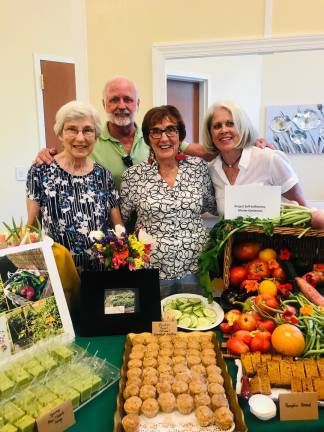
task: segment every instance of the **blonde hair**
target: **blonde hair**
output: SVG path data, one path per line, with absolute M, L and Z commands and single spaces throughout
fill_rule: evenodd
M 101 133 L 101 124 L 100 117 L 98 111 L 94 107 L 89 104 L 79 101 L 75 100 L 67 103 L 64 105 L 57 111 L 55 120 L 54 129 L 56 136 L 61 135 L 65 122 L 75 119 L 81 119 L 87 117 L 89 117 L 93 119 L 95 127 L 95 133 L 96 139 Z
M 204 120 L 202 132 L 203 145 L 206 150 L 211 153 L 218 154 L 219 152 L 214 143 L 211 135 L 212 119 L 216 111 L 220 109 L 225 109 L 232 115 L 234 124 L 239 134 L 240 139 L 237 145 L 238 150 L 246 147 L 254 145 L 258 137 L 258 134 L 251 121 L 244 110 L 239 106 L 233 102 L 229 101 L 221 101 L 215 103 L 209 108 Z

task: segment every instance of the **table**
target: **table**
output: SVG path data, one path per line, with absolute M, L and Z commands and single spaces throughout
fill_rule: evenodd
M 116 383 L 92 401 L 75 413 L 77 423 L 68 430 L 72 432 L 87 432 L 91 431 L 100 432 L 113 432 L 114 415 L 118 390 L 118 383 Z M 304 432 L 324 432 L 324 408 L 319 408 L 319 420 L 313 421 L 298 421 L 280 422 L 278 416 L 274 419 L 264 422 L 258 419 L 250 413 L 247 402 L 240 400 L 240 403 L 243 409 L 245 420 L 249 431 L 276 432 L 282 432 L 301 430 Z M 97 355 L 118 367 L 121 367 L 126 336 L 108 336 L 106 337 L 96 337 L 90 338 L 76 337 L 76 343 L 84 348 L 88 347 L 88 351 L 94 354 L 98 351 Z M 233 379 L 236 374 L 236 368 L 233 360 L 227 360 L 228 370 Z

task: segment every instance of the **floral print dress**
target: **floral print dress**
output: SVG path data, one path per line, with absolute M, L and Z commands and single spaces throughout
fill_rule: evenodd
M 41 219 L 46 234 L 56 242 L 65 246 L 71 253 L 76 265 L 80 270 L 95 269 L 100 267 L 97 260 L 92 258 L 91 249 L 92 243 L 89 237 L 89 233 L 94 230 L 105 230 L 110 227 L 110 213 L 112 208 L 119 206 L 119 197 L 111 173 L 95 162 L 93 169 L 89 174 L 81 176 L 73 176 L 61 168 L 57 162 L 53 161 L 50 165 L 32 165 L 27 175 L 27 197 L 40 204 Z
M 160 269 L 160 279 L 168 279 L 181 278 L 188 274 L 198 272 L 198 258 L 206 243 L 208 236 L 207 230 L 204 226 L 201 214 L 205 212 L 216 213 L 215 195 L 209 174 L 207 164 L 199 158 L 189 157 L 179 161 L 179 168 L 174 186 L 169 186 L 159 173 L 156 161 L 151 164 L 143 162 L 128 169 L 122 176 L 121 191 L 121 211 L 125 222 L 133 211 L 137 211 L 137 223 L 142 224 L 145 231 L 156 239 L 156 244 L 151 256 L 150 266 Z

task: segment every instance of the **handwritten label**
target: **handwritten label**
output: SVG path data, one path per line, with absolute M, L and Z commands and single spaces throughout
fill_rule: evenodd
M 291 420 L 310 420 L 319 418 L 318 409 L 318 394 L 313 392 L 307 392 L 303 393 L 297 392 L 281 394 L 279 396 L 280 420 L 284 421 Z
M 225 219 L 234 219 L 238 217 L 250 217 L 254 218 L 257 217 L 261 219 L 268 218 L 273 218 L 280 215 L 281 193 L 281 188 L 278 186 L 243 185 L 242 185 L 240 186 L 225 186 L 225 208 L 224 213 Z
M 175 335 L 177 332 L 177 322 L 175 321 L 163 321 L 159 322 L 152 322 L 152 333 L 156 335 Z
M 71 426 L 75 424 L 75 419 L 73 411 L 72 402 L 70 401 L 65 401 L 60 405 L 50 411 L 42 416 L 38 417 L 36 421 L 38 430 L 38 432 L 62 432 L 67 429 Z

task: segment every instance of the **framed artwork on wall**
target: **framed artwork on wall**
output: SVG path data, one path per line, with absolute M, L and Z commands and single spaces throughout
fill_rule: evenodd
M 266 117 L 266 137 L 267 141 L 273 143 L 276 148 L 288 154 L 324 154 L 324 111 L 322 102 L 310 105 L 271 106 L 267 108 Z

